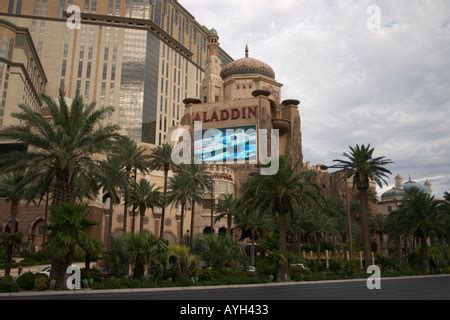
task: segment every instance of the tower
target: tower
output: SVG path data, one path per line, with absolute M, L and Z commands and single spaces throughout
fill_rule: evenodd
M 425 188 L 426 187 L 430 194 L 432 193 L 432 185 L 431 181 L 427 180 L 424 184 Z
M 399 173 L 395 178 L 395 187 L 399 189 L 402 189 L 403 187 L 403 177 L 399 176 L 401 175 Z
M 219 37 L 217 32 L 215 29 L 211 29 L 209 33 L 208 40 L 208 58 L 206 63 L 205 72 L 205 76 L 202 83 L 201 99 L 204 103 L 215 102 L 223 101 L 223 81 L 220 75 L 221 71 L 221 61 L 219 57 Z

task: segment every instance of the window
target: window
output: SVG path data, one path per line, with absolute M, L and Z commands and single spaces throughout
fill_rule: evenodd
M 14 4 L 14 0 L 9 0 L 8 11 L 9 14 L 12 14 L 13 12 Z
M 387 207 L 388 213 L 391 213 L 393 210 L 392 206 L 389 206 Z
M 17 0 L 16 8 L 16 12 L 15 12 L 18 16 L 21 12 L 22 6 L 22 0 Z

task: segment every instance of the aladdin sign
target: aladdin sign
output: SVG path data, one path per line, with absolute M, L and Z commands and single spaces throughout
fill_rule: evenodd
M 222 122 L 231 120 L 246 119 L 250 119 L 257 118 L 257 107 L 256 106 L 252 107 L 248 107 L 225 109 L 217 111 L 216 110 L 212 111 L 199 112 L 193 113 L 193 121 L 196 122 L 210 123 L 211 122 Z

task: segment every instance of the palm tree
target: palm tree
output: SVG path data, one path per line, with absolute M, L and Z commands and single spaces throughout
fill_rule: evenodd
M 373 157 L 374 149 L 369 144 L 368 146 L 362 145 L 363 146 L 356 145 L 356 147 L 350 146 L 350 153 L 344 153 L 345 160 L 334 160 L 337 164 L 333 167 L 346 170 L 349 178 L 353 176 L 353 185 L 359 192 L 359 198 L 361 206 L 360 218 L 361 224 L 361 232 L 364 248 L 364 261 L 366 268 L 370 266 L 371 262 L 371 251 L 369 230 L 368 198 L 369 194 L 370 181 L 375 181 L 381 188 L 383 184 L 387 185 L 386 179 L 391 172 L 385 168 L 385 166 L 392 163 L 392 161 L 383 157 Z
M 179 234 L 180 239 L 179 242 L 184 245 L 184 225 L 185 211 L 187 203 L 190 199 L 191 195 L 196 191 L 191 189 L 189 178 L 183 170 L 174 177 L 170 178 L 169 183 L 169 190 L 170 190 L 168 194 L 167 203 L 173 203 L 177 208 L 181 207 L 180 225 Z
M 218 270 L 223 270 L 227 267 L 230 267 L 234 263 L 240 263 L 243 256 L 243 251 L 239 243 L 228 237 L 221 237 L 214 234 L 210 234 L 197 237 L 192 244 L 192 251 L 200 257 L 206 263 L 208 267 Z
M 86 270 L 90 270 L 90 265 L 93 258 L 97 257 L 101 254 L 103 253 L 103 244 L 100 242 L 94 239 L 87 237 L 83 237 L 81 243 L 80 241 L 80 246 L 83 252 L 84 252 L 85 260 L 85 268 Z
M 149 170 L 162 170 L 164 173 L 164 183 L 162 213 L 161 217 L 160 230 L 160 238 L 163 239 L 164 235 L 165 216 L 166 204 L 167 193 L 168 183 L 168 175 L 169 171 L 176 171 L 177 167 L 172 160 L 172 155 L 173 147 L 168 144 L 163 144 L 162 146 L 158 146 L 152 153 L 149 160 Z
M 384 253 L 384 236 L 387 232 L 387 223 L 388 217 L 380 213 L 376 215 L 370 220 L 370 227 L 371 233 L 377 236 L 378 236 L 380 243 L 380 249 L 382 256 Z
M 318 256 L 318 260 L 321 261 L 321 246 L 322 240 L 326 238 L 327 235 L 331 234 L 335 234 L 336 230 L 336 222 L 334 217 L 330 217 L 324 209 L 317 205 L 308 206 L 308 207 L 305 211 L 306 229 L 308 234 L 313 235 L 316 242 Z
M 412 235 L 420 239 L 421 247 L 421 259 L 422 271 L 426 273 L 430 271 L 428 247 L 428 238 L 445 238 L 447 231 L 447 224 L 448 218 L 445 213 L 440 210 L 440 202 L 430 195 L 414 189 L 408 193 L 407 198 L 403 200 L 399 210 L 391 214 L 390 219 L 396 223 L 398 229 L 401 230 L 404 236 Z
M 142 179 L 133 185 L 130 199 L 133 206 L 139 208 L 140 218 L 140 234 L 144 234 L 144 221 L 147 208 L 153 209 L 161 205 L 161 199 L 160 188 L 157 188 L 154 184 L 150 184 L 146 179 Z
M 288 254 L 286 237 L 287 223 L 287 215 L 293 215 L 295 211 L 302 207 L 307 203 L 317 198 L 319 189 L 316 185 L 308 181 L 310 174 L 303 172 L 298 172 L 300 163 L 293 165 L 285 158 L 280 158 L 278 174 L 270 176 L 265 176 L 254 173 L 252 173 L 248 182 L 242 187 L 242 200 L 246 208 L 270 212 L 278 216 L 279 234 L 279 248 L 280 252 L 283 257 L 279 264 L 279 275 L 278 279 L 281 280 L 283 276 L 288 274 Z
M 117 157 L 109 157 L 105 160 L 100 162 L 95 173 L 95 177 L 103 191 L 108 195 L 110 200 L 109 205 L 108 232 L 107 230 L 107 244 L 106 246 L 109 250 L 111 246 L 111 241 L 113 220 L 114 206 L 120 202 L 120 190 L 125 190 L 126 193 L 128 193 L 128 180 L 124 171 Z
M 175 257 L 177 266 L 179 279 L 184 280 L 189 277 L 189 271 L 198 265 L 198 258 L 191 253 L 189 247 L 178 245 L 174 245 L 169 247 L 169 252 L 168 257 Z
M 0 198 L 5 198 L 6 202 L 10 202 L 10 214 L 9 233 L 14 236 L 18 227 L 17 222 L 18 209 L 21 200 L 23 200 L 26 196 L 27 189 L 28 183 L 26 173 L 22 170 L 18 170 L 0 177 Z M 7 242 L 11 245 L 6 248 L 7 255 L 5 273 L 6 277 L 10 275 L 11 264 L 15 246 L 13 245 L 14 241 L 6 241 L 5 237 L 5 243 Z M 14 240 L 14 237 L 10 238 Z
M 238 204 L 238 200 L 234 198 L 234 196 L 229 194 L 224 197 L 226 198 L 221 201 L 219 201 L 219 204 L 217 208 L 216 213 L 219 215 L 215 217 L 215 222 L 217 222 L 223 219 L 223 218 L 227 218 L 227 235 L 231 237 L 231 230 L 233 219 L 233 218 L 239 211 Z
M 185 175 L 191 189 L 190 202 L 192 207 L 191 211 L 190 235 L 189 240 L 190 244 L 192 244 L 194 232 L 195 222 L 195 209 L 196 203 L 201 201 L 205 193 L 210 191 L 212 187 L 212 181 L 211 174 L 207 170 L 207 166 L 203 165 L 190 164 L 182 167 L 184 176 Z
M 274 228 L 276 223 L 273 216 L 269 213 L 263 211 L 239 209 L 239 206 L 235 206 L 236 209 L 233 214 L 236 226 L 244 232 L 249 229 L 251 233 L 251 265 L 254 266 L 255 264 L 255 242 L 258 237 L 261 237 L 263 232 L 270 230 Z
M 138 172 L 144 173 L 148 173 L 148 166 L 149 156 L 145 154 L 145 150 L 138 146 L 136 142 L 127 137 L 121 137 L 115 146 L 114 155 L 121 164 L 125 171 L 125 174 L 127 178 L 127 183 L 131 178 L 136 184 L 137 180 L 137 176 Z M 123 232 L 127 232 L 128 212 L 130 197 L 130 193 L 133 190 L 129 186 L 137 185 L 130 182 L 125 185 L 127 187 L 122 189 L 124 198 L 124 209 Z M 132 232 L 134 232 L 135 224 L 134 222 L 135 216 L 134 212 L 137 207 L 133 206 L 133 213 Z
M 53 206 L 50 221 L 48 228 L 50 232 L 48 241 L 45 246 L 50 255 L 57 258 L 53 261 L 51 271 L 50 278 L 56 280 L 56 288 L 62 289 L 64 284 L 64 279 L 67 268 L 71 265 L 76 250 L 80 249 L 86 242 L 89 237 L 88 232 L 89 228 L 97 223 L 87 220 L 87 205 L 67 202 L 62 204 Z
M 102 119 L 113 108 L 95 109 L 95 104 L 86 105 L 81 96 L 77 95 L 69 107 L 67 104 L 61 92 L 57 101 L 45 95 L 42 98 L 52 118 L 49 122 L 41 113 L 32 108 L 25 105 L 19 105 L 20 112 L 12 114 L 14 118 L 19 119 L 22 124 L 8 127 L 0 132 L 0 140 L 15 141 L 28 146 L 29 153 L 13 152 L 3 155 L 0 161 L 0 167 L 9 172 L 26 167 L 38 173 L 41 181 L 55 181 L 52 183 L 53 203 L 57 204 L 77 199 L 74 189 L 76 175 L 83 173 L 85 178 L 90 178 L 96 165 L 93 155 L 109 152 L 111 148 L 112 141 L 118 137 L 118 126 L 99 126 Z
M 128 234 L 124 235 L 125 243 L 125 247 L 129 254 L 130 262 L 134 269 L 133 273 L 133 277 L 138 279 L 144 277 L 144 272 L 145 266 L 151 263 L 161 264 L 161 257 L 165 256 L 167 249 L 167 245 L 161 240 L 156 238 L 152 235 L 148 233 L 144 233 L 139 235 L 132 234 Z
M 0 232 L 0 246 L 4 251 L 6 256 L 5 259 L 5 271 L 4 275 L 5 277 L 10 275 L 11 267 L 12 260 L 14 251 L 21 247 L 22 245 L 22 234 L 15 233 L 15 234 L 10 233 L 6 232 Z

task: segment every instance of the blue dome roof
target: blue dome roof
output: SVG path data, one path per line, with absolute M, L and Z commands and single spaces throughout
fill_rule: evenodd
M 428 188 L 414 181 L 410 180 L 404 184 L 403 189 L 406 192 L 408 192 L 412 190 L 412 189 L 416 189 L 421 192 L 425 193 L 429 193 L 429 192 Z
M 406 196 L 406 192 L 402 189 L 394 187 L 395 188 L 393 188 L 382 195 L 382 199 L 384 199 L 390 197 L 404 197 Z

